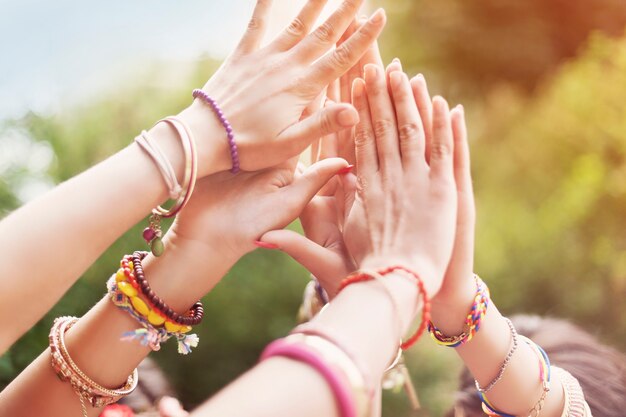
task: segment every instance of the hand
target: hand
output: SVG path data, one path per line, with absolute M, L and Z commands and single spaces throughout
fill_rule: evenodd
M 233 126 L 239 150 L 242 170 L 253 171 L 275 166 L 300 153 L 315 140 L 323 136 L 356 125 L 359 116 L 352 106 L 344 104 L 329 105 L 313 116 L 302 119 L 303 110 L 331 83 L 354 65 L 381 33 L 386 21 L 384 10 L 379 10 L 337 49 L 330 51 L 353 20 L 363 0 L 345 0 L 324 24 L 309 34 L 326 1 L 309 0 L 299 15 L 285 31 L 263 48 L 259 48 L 266 27 L 271 0 L 258 0 L 249 28 L 235 51 L 205 86 L 204 90 L 217 101 Z M 230 168 L 230 157 L 225 133 L 216 138 L 215 132 L 221 129 L 208 106 L 197 101 L 184 114 L 194 130 L 200 133 L 199 138 L 212 138 L 219 159 L 212 168 L 216 172 Z M 211 120 L 212 126 L 207 127 L 206 120 Z
M 345 233 L 348 237 L 352 232 L 352 224 L 359 224 L 359 216 L 367 219 L 368 250 L 348 248 L 361 267 L 378 268 L 398 263 L 414 270 L 424 279 L 427 291 L 432 297 L 438 292 L 451 255 L 454 239 L 457 204 L 453 152 L 454 146 L 450 112 L 446 101 L 438 96 L 433 101 L 432 142 L 430 148 L 430 166 L 425 157 L 425 133 L 408 77 L 398 70 L 389 75 L 389 90 L 382 67 L 368 65 L 365 69 L 365 80 L 356 80 L 353 90 L 353 102 L 359 112 L 361 121 L 357 127 L 356 140 L 356 154 L 359 171 L 359 186 L 356 201 L 346 223 Z
M 356 265 L 352 257 L 348 252 L 344 242 L 343 230 L 347 212 L 354 202 L 356 191 L 356 176 L 350 172 L 345 172 L 328 183 L 306 207 L 300 216 L 305 236 L 289 230 L 276 230 L 266 233 L 261 240 L 282 250 L 300 263 L 316 277 L 331 299 L 336 295 L 340 283 L 343 278 L 356 269 Z M 354 144 L 354 129 L 345 129 L 335 134 L 329 135 L 314 143 L 311 151 L 313 163 L 335 157 L 343 158 L 351 164 L 356 162 Z M 363 76 L 362 70 L 365 65 L 370 63 L 383 65 L 377 44 L 375 41 L 356 66 L 329 87 L 327 105 L 338 101 L 352 105 L 351 87 L 355 79 Z M 365 18 L 352 23 L 338 44 L 338 47 L 366 22 Z
M 301 174 L 294 173 L 295 160 L 289 161 L 278 167 L 256 172 L 244 172 L 236 176 L 226 173 L 219 173 L 202 180 L 197 185 L 196 190 L 185 210 L 180 213 L 170 231 L 175 236 L 177 245 L 192 243 L 211 251 L 220 250 L 229 258 L 237 259 L 255 248 L 254 242 L 267 231 L 285 227 L 298 217 L 303 209 L 323 186 L 347 164 L 344 160 L 337 158 L 325 160 L 313 165 Z

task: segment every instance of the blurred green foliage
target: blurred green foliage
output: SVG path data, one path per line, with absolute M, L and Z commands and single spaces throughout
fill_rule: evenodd
M 428 74 L 433 93 L 443 93 L 466 104 L 472 137 L 473 169 L 479 211 L 476 269 L 489 283 L 495 300 L 505 313 L 528 312 L 570 318 L 624 351 L 626 344 L 626 219 L 626 40 L 614 37 L 626 22 L 626 7 L 620 0 L 585 2 L 535 0 L 522 3 L 445 0 L 435 2 L 387 1 L 378 1 L 389 9 L 390 24 L 382 44 L 386 57 L 400 56 L 409 71 Z M 196 405 L 254 364 L 263 345 L 292 328 L 307 272 L 280 252 L 258 251 L 241 260 L 217 288 L 205 298 L 206 321 L 198 330 L 202 341 L 193 355 L 181 358 L 170 345 L 155 356 L 188 406 Z M 156 71 L 93 102 L 52 115 L 27 114 L 23 119 L 4 123 L 4 130 L 19 129 L 35 141 L 49 142 L 56 156 L 47 173 L 54 182 L 64 181 L 125 146 L 139 131 L 165 115 L 177 112 L 189 103 L 188 90 L 203 83 L 218 64 L 208 59 L 200 62 L 193 73 L 166 84 Z M 0 388 L 9 383 L 46 346 L 48 329 L 53 318 L 64 314 L 81 315 L 103 295 L 105 281 L 122 254 L 143 246 L 140 223 L 117 241 L 49 313 L 7 353 L 0 358 Z M 408 358 L 424 409 L 415 415 L 440 416 L 451 405 L 460 364 L 452 351 L 436 348 L 425 339 Z M 27 170 L 5 170 L 0 181 L 0 216 L 19 206 L 17 189 Z M 385 415 L 412 416 L 403 397 L 392 394 L 385 404 Z M 609 35 L 589 35 L 596 29 Z

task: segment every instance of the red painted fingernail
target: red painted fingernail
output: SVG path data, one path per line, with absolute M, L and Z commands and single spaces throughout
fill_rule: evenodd
M 339 175 L 344 175 L 349 173 L 352 172 L 355 166 L 354 165 L 350 165 L 341 169 L 336 173 Z
M 279 246 L 275 244 L 261 241 L 255 241 L 254 244 L 258 247 L 266 249 L 279 249 Z

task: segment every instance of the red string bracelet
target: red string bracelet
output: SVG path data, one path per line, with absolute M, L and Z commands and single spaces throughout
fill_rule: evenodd
M 430 320 L 430 300 L 426 291 L 423 280 L 419 276 L 419 275 L 407 268 L 402 266 L 392 266 L 376 272 L 384 276 L 394 272 L 400 271 L 406 273 L 416 280 L 419 293 L 418 295 L 422 300 L 422 316 L 420 325 L 414 334 L 407 340 L 402 342 L 400 346 L 402 350 L 407 350 L 415 344 L 421 337 L 424 333 Z M 372 276 L 362 273 L 356 273 L 356 274 L 349 276 L 342 281 L 339 287 L 339 293 L 348 286 L 353 284 L 375 280 Z

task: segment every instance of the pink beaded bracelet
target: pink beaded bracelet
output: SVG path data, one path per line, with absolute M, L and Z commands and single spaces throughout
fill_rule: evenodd
M 195 89 L 192 94 L 195 99 L 199 99 L 210 106 L 216 115 L 226 131 L 228 139 L 230 152 L 232 161 L 231 173 L 236 174 L 240 171 L 240 163 L 237 145 L 235 141 L 234 132 L 230 123 L 216 101 L 201 89 Z

